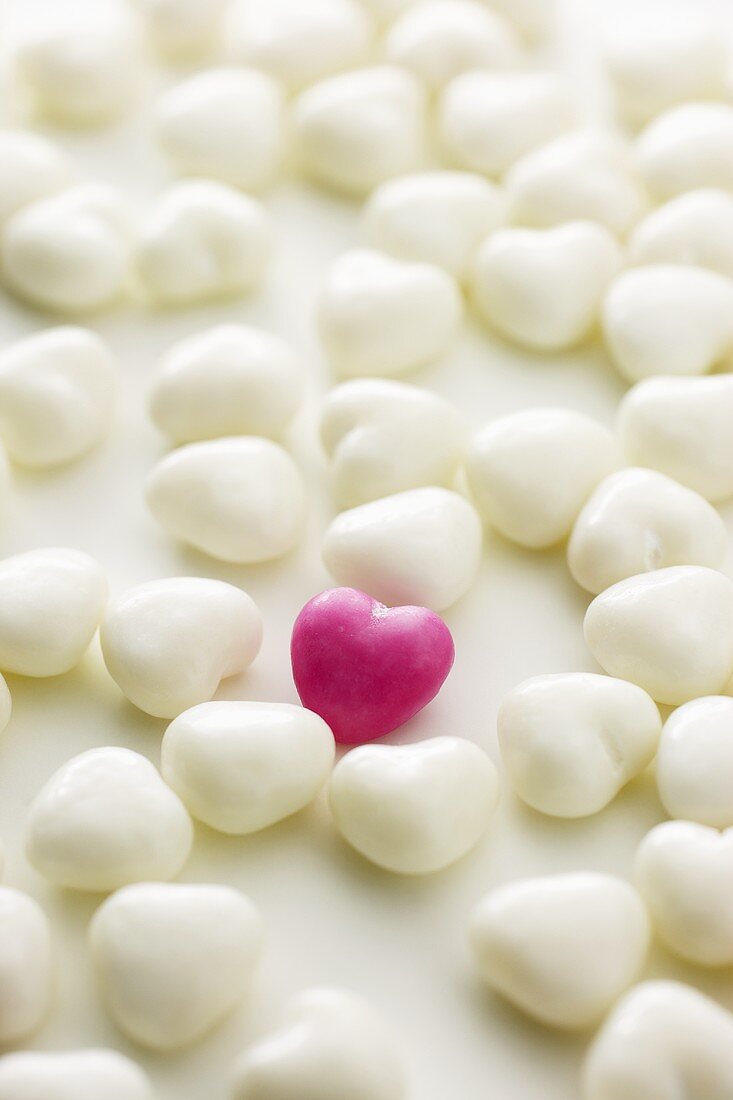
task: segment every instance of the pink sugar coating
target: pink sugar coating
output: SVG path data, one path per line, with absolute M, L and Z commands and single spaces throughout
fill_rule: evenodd
M 449 629 L 439 616 L 425 607 L 411 606 L 388 608 L 360 590 L 342 587 L 320 593 L 304 605 L 294 624 L 291 643 L 291 659 L 295 684 L 303 705 L 321 716 L 330 726 L 338 743 L 361 744 L 382 736 L 404 724 L 435 697 L 451 669 L 454 659 L 454 643 Z

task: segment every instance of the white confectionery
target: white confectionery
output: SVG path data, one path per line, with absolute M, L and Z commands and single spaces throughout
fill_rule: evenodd
M 378 866 L 398 874 L 429 874 L 442 870 L 470 851 L 486 832 L 499 800 L 499 780 L 496 768 L 482 749 L 466 739 L 445 736 L 403 745 L 362 745 L 348 752 L 335 767 L 329 786 L 329 802 L 337 830 L 356 851 Z
M 0 1042 L 4 1046 L 24 1041 L 36 1031 L 44 1021 L 50 1009 L 55 983 L 55 966 L 49 922 L 44 912 L 34 899 L 13 888 L 2 886 L 0 890 Z
M 628 882 L 614 876 L 587 871 L 519 880 L 493 889 L 473 911 L 469 928 L 470 943 L 479 972 L 490 986 L 520 1009 L 546 1025 L 567 1029 L 583 1029 L 598 1023 L 619 996 L 637 977 L 645 961 L 650 937 L 649 920 L 641 897 Z
M 384 65 L 355 71 L 327 78 L 303 92 L 294 105 L 293 131 L 303 169 L 316 182 L 340 192 L 361 197 L 386 180 L 420 168 L 424 162 L 427 135 L 426 94 L 415 76 L 397 67 Z
M 23 206 L 61 190 L 70 185 L 73 175 L 71 165 L 66 155 L 60 147 L 47 138 L 39 134 L 19 129 L 1 129 L 0 134 L 0 223 L 4 221 Z
M 304 991 L 290 1000 L 280 1026 L 251 1045 L 233 1068 L 232 1100 L 304 1100 L 305 1096 L 327 1100 L 405 1100 L 407 1093 L 405 1075 L 388 1026 L 368 1003 L 350 992 L 334 988 L 317 988 Z
M 270 560 L 281 556 L 293 548 L 301 536 L 305 517 L 305 490 L 302 475 L 292 458 L 282 447 L 268 440 L 251 437 L 237 437 L 187 444 L 162 459 L 148 476 L 145 488 L 146 499 L 153 516 L 173 537 L 223 561 L 248 564 Z
M 177 795 L 165 784 L 149 759 L 124 748 L 110 747 L 92 749 L 74 757 L 53 774 L 30 805 L 26 825 L 26 855 L 36 870 L 56 885 L 78 890 L 107 891 L 138 881 L 175 878 L 189 856 L 193 838 L 191 819 Z
M 323 402 L 320 424 L 321 439 L 331 462 L 333 492 L 337 505 L 346 508 L 421 486 L 452 486 L 465 451 L 465 426 L 462 417 L 453 405 L 433 392 L 396 381 L 376 379 L 354 379 L 332 389 Z
M 552 27 L 557 6 L 556 0 L 491 0 L 491 8 L 504 14 L 518 29 L 528 39 L 534 42 L 543 38 Z
M 598 485 L 577 518 L 567 547 L 567 559 L 571 574 L 582 587 L 595 594 L 628 577 L 668 566 L 697 565 L 719 568 L 726 556 L 728 538 L 725 525 L 719 513 L 702 496 L 657 471 L 636 467 L 628 467 L 611 475 Z
M 733 194 L 717 188 L 702 188 L 684 193 L 653 210 L 638 224 L 629 241 L 629 258 L 633 264 L 690 264 L 706 268 L 733 279 Z
M 619 582 L 596 597 L 586 612 L 584 627 L 586 641 L 593 655 L 606 672 L 638 684 L 659 702 L 675 706 L 700 696 L 719 693 L 733 671 L 733 584 L 726 576 L 709 568 L 694 566 L 676 566 L 634 576 Z
M 536 676 L 517 686 L 502 699 L 497 718 L 499 747 L 510 784 L 518 796 L 535 809 L 555 817 L 572 818 L 595 814 L 607 805 L 627 782 L 642 772 L 653 759 L 663 725 L 656 704 L 640 687 L 623 680 L 590 673 L 568 673 Z
M 88 555 L 75 549 L 57 548 L 42 548 L 18 554 L 0 561 L 0 667 L 3 671 L 31 677 L 55 676 L 67 672 L 77 664 L 88 647 L 102 617 L 107 598 L 107 584 L 102 568 Z
M 725 696 L 710 696 L 694 700 L 675 710 L 666 721 L 659 744 L 656 765 L 657 786 L 660 799 L 670 816 L 720 829 L 733 827 L 733 699 Z
M 406 491 L 355 507 L 338 515 L 326 530 L 322 546 L 323 560 L 328 570 L 339 583 L 365 591 L 386 605 L 419 605 L 439 612 L 457 601 L 471 587 L 479 568 L 482 549 L 482 534 L 479 516 L 467 500 L 453 491 L 436 487 L 425 487 Z
M 491 234 L 475 254 L 472 276 L 472 296 L 480 316 L 502 335 L 535 351 L 556 351 L 572 348 L 591 335 L 597 324 L 604 295 L 622 265 L 622 252 L 614 235 L 602 225 L 587 221 L 576 221 L 547 229 L 505 228 Z
M 175 61 L 196 59 L 209 51 L 214 44 L 222 16 L 230 0 L 135 0 L 149 38 L 154 48 L 163 58 Z
M 0 1056 L 0 1100 L 101 1100 L 153 1100 L 152 1084 L 141 1068 L 128 1058 L 113 1050 L 99 1049 L 82 1049 L 62 1052 L 28 1051 L 14 1052 Z
M 636 142 L 635 157 L 639 173 L 657 200 L 662 201 L 699 188 L 714 188 L 733 189 L 733 157 L 729 154 L 733 139 L 733 105 L 721 102 L 697 102 L 672 108 L 654 119 L 642 132 Z
M 558 408 L 536 408 L 506 416 L 489 423 L 475 435 L 469 450 L 466 469 L 471 492 L 483 519 L 506 537 L 527 547 L 538 549 L 554 545 L 567 537 L 582 507 L 597 484 L 621 465 L 620 451 L 614 435 L 596 420 L 577 412 Z
M 437 359 L 448 350 L 456 334 L 464 310 L 459 287 L 450 275 L 436 265 L 401 261 L 376 251 L 364 249 L 345 252 L 330 268 L 318 299 L 317 314 L 319 334 L 334 370 L 342 377 L 369 375 L 391 376 L 404 374 Z
M 291 704 L 242 701 L 219 701 L 200 704 L 180 714 L 166 730 L 161 747 L 161 770 L 165 781 L 178 793 L 192 815 L 214 829 L 238 836 L 265 828 L 302 809 L 315 798 L 331 773 L 335 751 L 333 734 L 322 718 L 305 708 Z
M 100 641 L 105 662 L 111 675 L 129 700 L 143 710 L 158 717 L 172 718 L 194 705 L 210 700 L 218 688 L 220 680 L 241 673 L 251 664 L 259 651 L 262 635 L 262 617 L 253 600 L 239 588 L 219 580 L 194 577 L 175 577 L 148 582 L 130 589 L 110 602 L 100 627 Z
M 262 947 L 263 924 L 254 906 L 246 896 L 229 886 L 149 883 L 126 886 L 107 899 L 94 914 L 89 931 L 91 954 L 101 998 L 110 1016 L 129 1039 L 154 1050 L 171 1051 L 199 1040 L 237 1006 L 249 989 Z

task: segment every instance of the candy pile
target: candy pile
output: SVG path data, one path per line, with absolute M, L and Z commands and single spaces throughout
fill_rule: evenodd
M 56 677 L 76 668 L 97 635 L 108 675 L 137 711 L 165 721 L 158 766 L 130 748 L 100 744 L 70 758 L 36 791 L 25 820 L 25 857 L 52 887 L 105 894 L 88 925 L 88 949 L 99 1005 L 132 1047 L 167 1053 L 200 1041 L 255 991 L 268 916 L 230 884 L 174 882 L 192 854 L 196 822 L 236 838 L 258 832 L 323 799 L 333 830 L 381 874 L 429 876 L 460 860 L 489 832 L 500 798 L 500 772 L 484 750 L 452 728 L 429 740 L 372 742 L 399 729 L 432 701 L 461 657 L 441 613 L 467 599 L 481 567 L 485 529 L 530 552 L 563 546 L 570 576 L 592 598 L 584 618 L 585 643 L 602 672 L 557 672 L 523 680 L 502 699 L 496 728 L 506 792 L 547 817 L 575 819 L 597 814 L 653 763 L 659 799 L 669 817 L 641 838 L 627 879 L 585 868 L 496 884 L 471 911 L 467 939 L 477 974 L 510 1004 L 549 1028 L 598 1031 L 589 1041 L 580 1087 L 583 1100 L 733 1100 L 733 1014 L 687 983 L 644 979 L 652 937 L 690 967 L 733 967 L 733 697 L 733 584 L 724 571 L 729 537 L 716 505 L 733 496 L 733 322 L 733 117 L 725 30 L 694 13 L 616 26 L 600 61 L 616 105 L 613 125 L 586 127 L 577 91 L 553 66 L 550 0 L 137 0 L 125 17 L 51 28 L 19 45 L 12 60 L 22 128 L 0 131 L 0 266 L 3 289 L 34 317 L 34 331 L 0 350 L 0 493 L 8 496 L 16 467 L 48 472 L 86 457 L 110 431 L 118 402 L 118 350 L 85 324 L 121 305 L 143 324 L 172 310 L 231 301 L 230 316 L 168 346 L 146 390 L 147 414 L 171 448 L 148 473 L 143 498 L 162 535 L 218 562 L 245 568 L 285 557 L 302 541 L 308 517 L 308 479 L 288 445 L 293 423 L 309 418 L 327 459 L 334 513 L 321 534 L 321 559 L 335 586 L 292 608 L 291 671 L 300 702 L 216 699 L 221 681 L 243 674 L 257 658 L 264 634 L 261 610 L 241 585 L 198 575 L 151 579 L 110 596 L 106 572 L 87 552 L 55 546 L 30 548 L 0 561 L 0 670 L 20 677 Z M 354 991 L 324 985 L 295 995 L 276 1026 L 220 1072 L 230 1100 L 417 1100 L 392 1026 Z M 469 308 L 490 332 L 541 360 L 599 340 L 627 389 L 613 429 L 574 408 L 528 407 L 470 430 L 463 412 L 444 397 L 403 378 L 453 349 Z M 275 189 L 292 180 L 362 205 L 361 239 L 334 261 L 318 291 L 312 321 L 333 380 L 312 418 L 310 363 L 289 339 L 241 321 L 240 299 L 264 286 L 277 245 Z M 9 885 L 0 887 L 0 1043 L 23 1045 L 54 1009 L 59 938 L 35 899 Z M 0 1100 L 154 1100 L 154 1083 L 126 1053 L 84 1047 L 63 1052 L 13 1051 L 0 1056 Z M 118 126 L 136 112 L 147 119 L 146 139 L 176 176 L 144 210 L 109 184 L 86 179 L 61 146 L 66 133 Z M 0 728 L 11 722 L 11 693 L 0 675 Z M 162 83 L 152 108 L 140 91 L 153 78 Z M 58 142 L 31 128 L 55 126 Z

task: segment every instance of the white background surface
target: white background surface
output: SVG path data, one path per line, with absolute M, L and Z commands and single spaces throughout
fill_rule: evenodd
M 464 943 L 465 913 L 489 887 L 520 876 L 578 868 L 628 873 L 634 848 L 646 830 L 663 816 L 648 776 L 634 783 L 601 815 L 581 822 L 554 821 L 526 810 L 508 793 L 488 837 L 474 853 L 438 877 L 412 881 L 379 872 L 354 855 L 335 837 L 322 804 L 250 839 L 225 838 L 198 826 L 194 851 L 182 879 L 231 883 L 250 893 L 265 917 L 270 935 L 256 994 L 242 1010 L 193 1051 L 154 1058 L 126 1043 L 99 1009 L 85 952 L 85 929 L 99 898 L 55 891 L 30 870 L 21 852 L 25 808 L 44 780 L 71 755 L 100 744 L 126 745 L 158 760 L 163 722 L 145 716 L 123 700 L 93 649 L 75 673 L 41 682 L 9 677 L 15 715 L 0 741 L 0 837 L 7 853 L 6 880 L 39 898 L 53 919 L 59 951 L 58 997 L 53 1013 L 32 1045 L 44 1049 L 108 1044 L 130 1054 L 152 1073 L 160 1100 L 225 1100 L 228 1065 L 249 1039 L 269 1027 L 289 993 L 314 984 L 339 983 L 367 996 L 392 1024 L 409 1066 L 411 1100 L 573 1100 L 586 1036 L 564 1037 L 534 1025 L 486 992 L 472 974 Z M 298 422 L 291 444 L 309 477 L 313 498 L 307 539 L 298 551 L 278 563 L 254 568 L 228 567 L 174 545 L 147 515 L 140 493 L 144 477 L 165 446 L 144 415 L 144 391 L 156 358 L 173 340 L 226 318 L 260 323 L 291 338 L 308 358 L 312 406 L 326 379 L 311 325 L 314 292 L 330 259 L 359 239 L 358 208 L 286 183 L 266 198 L 279 226 L 278 257 L 267 288 L 254 299 L 227 306 L 156 315 L 126 307 L 91 322 L 117 352 L 120 370 L 120 408 L 113 434 L 95 453 L 73 467 L 43 476 L 17 472 L 13 499 L 0 525 L 0 552 L 7 554 L 41 545 L 78 546 L 104 563 L 113 594 L 148 578 L 189 574 L 218 577 L 240 584 L 259 601 L 266 623 L 264 649 L 249 673 L 222 686 L 221 697 L 294 701 L 287 646 L 292 620 L 305 600 L 330 583 L 318 555 L 319 536 L 331 512 L 312 411 Z M 446 614 L 458 648 L 455 669 L 437 701 L 399 734 L 409 740 L 445 732 L 473 738 L 498 760 L 493 719 L 502 694 L 524 677 L 541 673 L 595 668 L 582 640 L 581 624 L 587 598 L 567 576 L 563 552 L 531 554 L 488 535 L 481 575 L 470 594 Z M 453 354 L 413 378 L 455 400 L 474 426 L 508 411 L 540 404 L 569 405 L 611 423 L 623 386 L 597 347 L 553 358 L 526 357 L 469 323 Z M 63 136 L 83 176 L 124 185 L 141 211 L 171 174 L 152 144 L 145 107 L 154 95 L 158 77 L 141 85 L 138 109 L 124 122 L 100 133 Z M 584 47 L 598 37 L 605 18 L 625 7 L 614 0 L 569 0 L 562 7 L 560 55 L 581 89 L 586 114 L 603 105 Z M 1 32 L 4 48 L 49 18 L 117 10 L 114 0 L 5 0 Z M 687 979 L 733 1007 L 731 975 L 695 971 L 655 948 L 647 973 Z M 0 299 L 1 341 L 52 322 Z M 655 3 L 661 19 L 675 3 Z M 5 103 L 5 122 L 14 118 L 12 104 Z M 718 6 L 733 18 L 731 0 Z

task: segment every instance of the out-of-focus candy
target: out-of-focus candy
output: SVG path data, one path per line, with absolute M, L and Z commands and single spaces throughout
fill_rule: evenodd
M 50 1008 L 54 984 L 54 961 L 49 922 L 44 912 L 32 898 L 13 888 L 2 886 L 0 890 L 0 1041 L 4 1045 L 19 1043 L 25 1040 L 39 1028 Z
M 71 165 L 61 148 L 42 135 L 18 129 L 2 129 L 0 133 L 0 223 L 4 221 L 23 206 L 66 188 L 71 183 L 72 175 Z
M 689 264 L 706 268 L 733 279 L 733 194 L 716 188 L 704 188 L 682 194 L 652 211 L 638 224 L 629 241 L 629 255 L 631 262 L 639 264 Z
M 152 1084 L 142 1069 L 129 1059 L 115 1051 L 102 1049 L 84 1049 L 61 1052 L 27 1051 L 10 1053 L 0 1057 L 0 1100 L 78 1100 L 98 1100 L 102 1096 L 109 1100 L 153 1100 Z
M 733 160 L 728 153 L 733 137 L 733 106 L 722 102 L 699 102 L 673 107 L 653 120 L 642 132 L 636 142 L 635 157 L 637 166 L 642 178 L 658 200 L 662 201 L 699 188 L 719 188 L 733 190 Z
M 710 696 L 694 700 L 675 710 L 665 723 L 659 745 L 656 763 L 656 775 L 659 797 L 670 816 L 721 829 L 733 827 L 733 698 L 721 696 Z

